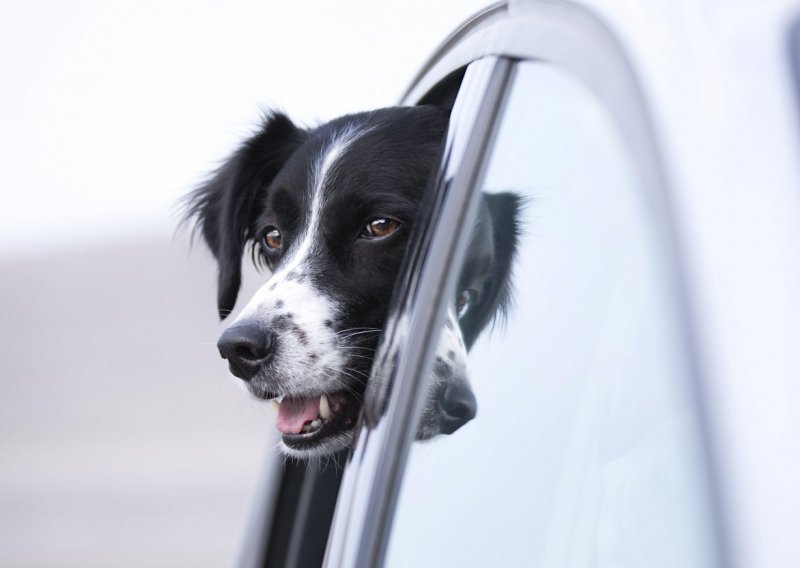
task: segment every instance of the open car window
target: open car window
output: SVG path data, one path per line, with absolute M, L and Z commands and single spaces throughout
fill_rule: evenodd
M 478 414 L 452 435 L 412 445 L 386 558 L 387 566 L 429 565 L 646 566 L 712 566 L 715 558 L 711 505 L 707 497 L 707 474 L 690 382 L 691 373 L 669 259 L 659 218 L 625 141 L 609 113 L 591 92 L 561 69 L 543 62 L 518 63 L 481 189 L 489 221 L 476 220 L 453 296 L 463 339 L 469 344 L 475 339 L 476 325 L 482 329 L 465 364 Z M 474 321 L 487 302 L 493 302 L 499 319 L 493 329 Z M 459 379 L 454 371 L 433 379 L 434 390 Z M 499 285 L 506 297 L 485 298 Z M 494 247 L 481 247 L 482 240 L 492 240 Z M 433 367 L 454 363 L 437 359 Z
M 445 83 L 455 75 L 458 61 L 468 64 L 455 99 L 443 161 L 405 280 L 399 283 L 393 325 L 387 328 L 367 394 L 364 417 L 346 470 L 326 555 L 326 565 L 482 565 L 494 563 L 554 566 L 718 565 L 723 551 L 718 508 L 686 304 L 665 183 L 648 116 L 634 76 L 612 34 L 584 13 L 542 6 L 540 17 L 506 19 L 479 31 L 431 64 Z M 435 102 L 437 88 L 424 78 L 417 100 Z M 489 51 L 505 56 L 470 59 L 470 53 Z M 449 416 L 442 400 L 456 403 Z

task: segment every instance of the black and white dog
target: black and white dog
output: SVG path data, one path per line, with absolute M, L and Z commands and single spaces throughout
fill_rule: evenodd
M 236 151 L 207 182 L 188 196 L 187 219 L 194 220 L 218 262 L 218 308 L 221 319 L 232 312 L 240 286 L 242 256 L 250 243 L 253 257 L 273 273 L 220 337 L 217 348 L 233 374 L 247 382 L 251 394 L 263 399 L 281 399 L 276 420 L 284 453 L 303 458 L 330 454 L 349 445 L 393 288 L 422 197 L 439 160 L 448 120 L 448 112 L 431 107 L 390 108 L 345 116 L 313 129 L 301 129 L 281 113 L 267 116 L 259 130 Z M 418 439 L 452 432 L 475 416 L 476 402 L 466 379 L 465 354 L 483 328 L 508 305 L 511 264 L 517 237 L 518 198 L 512 194 L 485 195 L 481 213 L 473 230 L 468 259 L 439 344 L 433 386 L 429 394 Z

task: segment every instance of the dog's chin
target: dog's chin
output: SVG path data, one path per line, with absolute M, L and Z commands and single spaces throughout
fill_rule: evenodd
M 255 398 L 274 401 L 277 407 L 276 426 L 281 435 L 279 450 L 287 456 L 298 459 L 308 459 L 327 456 L 350 446 L 355 425 L 361 410 L 361 394 L 349 391 L 341 391 L 322 393 L 284 393 L 270 392 L 256 381 L 249 384 L 248 389 Z
M 300 460 L 307 460 L 329 456 L 339 451 L 350 447 L 353 437 L 354 430 L 350 429 L 327 436 L 310 445 L 299 447 L 291 440 L 287 442 L 286 435 L 282 435 L 282 438 L 278 445 L 279 450 L 288 457 Z

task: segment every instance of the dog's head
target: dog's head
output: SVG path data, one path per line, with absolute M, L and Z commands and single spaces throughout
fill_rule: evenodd
M 448 117 L 444 111 L 428 107 L 385 109 L 342 117 L 314 129 L 300 129 L 283 114 L 268 115 L 261 128 L 228 159 L 212 178 L 188 197 L 188 217 L 195 220 L 218 263 L 218 311 L 223 319 L 233 310 L 240 286 L 242 257 L 249 244 L 256 260 L 266 265 L 273 273 L 221 336 L 217 347 L 235 375 L 245 381 L 254 396 L 265 399 L 281 398 L 277 420 L 285 453 L 301 457 L 327 454 L 347 446 L 350 440 L 395 281 L 422 196 L 439 159 Z M 502 234 L 517 235 L 514 215 L 505 226 L 492 219 L 502 200 L 517 205 L 514 197 L 487 198 L 473 239 L 475 270 L 469 270 L 448 317 L 448 327 L 442 338 L 430 413 L 419 437 L 452 431 L 475 415 L 475 403 L 463 372 L 466 349 L 507 298 L 508 273 L 513 246 L 498 256 L 497 247 Z M 495 270 L 496 278 L 484 272 Z

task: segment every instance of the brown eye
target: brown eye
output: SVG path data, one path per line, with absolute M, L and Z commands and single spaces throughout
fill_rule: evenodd
M 368 238 L 377 239 L 389 236 L 393 233 L 400 227 L 400 223 L 396 220 L 384 217 L 378 217 L 368 222 L 361 234 L 362 238 Z
M 280 231 L 275 226 L 268 226 L 263 233 L 262 241 L 265 248 L 271 250 L 277 250 L 281 248 L 282 244 L 282 236 Z

